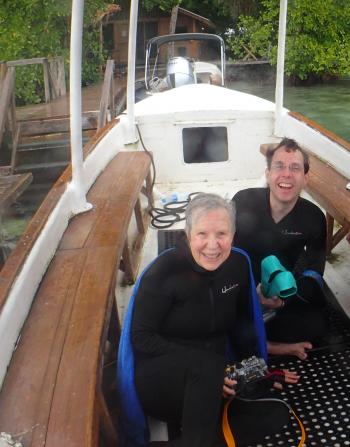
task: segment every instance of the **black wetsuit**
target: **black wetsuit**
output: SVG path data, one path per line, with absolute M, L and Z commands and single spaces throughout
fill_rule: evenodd
M 326 322 L 320 309 L 324 304 L 324 297 L 315 281 L 309 278 L 302 277 L 302 272 L 308 269 L 314 270 L 322 275 L 325 267 L 326 241 L 326 223 L 324 214 L 316 205 L 305 199 L 299 198 L 293 209 L 279 222 L 275 223 L 271 215 L 268 188 L 251 188 L 238 192 L 233 198 L 236 205 L 236 231 L 234 239 L 234 245 L 247 251 L 251 258 L 255 280 L 257 284 L 261 281 L 261 260 L 267 256 L 275 255 L 286 269 L 292 271 L 297 279 L 298 287 L 298 293 L 302 298 L 289 298 L 285 301 L 286 305 L 278 312 L 277 317 L 269 322 L 266 326 L 268 339 L 272 341 L 291 342 L 316 340 L 326 332 Z
M 162 420 L 180 422 L 182 427 L 181 447 L 211 447 L 219 435 L 226 344 L 230 337 L 238 359 L 245 358 L 255 353 L 255 341 L 252 337 L 248 263 L 244 256 L 234 252 L 216 271 L 208 272 L 196 264 L 186 244 L 182 243 L 179 247 L 160 256 L 143 276 L 136 298 L 132 324 L 132 340 L 135 352 L 135 385 L 145 413 Z M 245 423 L 235 414 L 235 422 L 240 426 L 236 431 L 241 443 L 280 429 L 289 417 L 280 404 L 273 403 L 267 413 L 265 403 L 259 412 L 258 423 L 262 427 L 252 434 L 251 425 L 253 421 L 245 416 Z M 277 417 L 266 415 L 275 412 Z M 255 406 L 251 413 L 254 420 Z

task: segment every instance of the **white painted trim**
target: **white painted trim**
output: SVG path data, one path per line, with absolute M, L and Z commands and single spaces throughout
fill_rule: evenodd
M 275 102 L 275 127 L 274 132 L 276 136 L 283 136 L 281 132 L 281 117 L 283 105 L 284 87 L 284 70 L 285 50 L 286 30 L 287 8 L 287 0 L 281 0 L 280 3 L 279 24 L 278 45 L 277 64 L 276 79 Z
M 59 242 L 71 216 L 71 197 L 66 191 L 51 214 L 43 230 L 39 236 L 28 256 L 8 296 L 0 315 L 0 350 L 1 354 L 0 373 L 0 383 L 1 386 L 18 337 L 32 304 L 33 298 L 45 272 L 55 252 Z M 21 241 L 22 245 L 26 243 Z
M 128 49 L 128 66 L 127 89 L 127 115 L 128 121 L 125 144 L 131 144 L 137 142 L 137 136 L 135 122 L 135 114 L 134 110 L 135 102 L 135 77 L 136 55 L 136 43 L 138 11 L 138 0 L 131 0 L 130 11 L 130 15 Z
M 82 110 L 81 87 L 82 44 L 83 24 L 84 0 L 73 0 L 72 5 L 71 32 L 70 57 L 70 130 L 71 152 L 72 180 L 69 187 L 71 191 L 74 202 L 73 207 L 74 214 L 87 211 L 93 207 L 86 200 L 83 183 L 83 159 L 82 136 Z
M 281 121 L 281 129 L 284 136 L 295 139 L 302 146 L 311 151 L 318 157 L 322 159 L 331 165 L 339 172 L 347 178 L 350 178 L 350 152 L 342 146 L 331 140 L 320 132 L 301 121 L 288 114 L 288 112 L 285 108 Z

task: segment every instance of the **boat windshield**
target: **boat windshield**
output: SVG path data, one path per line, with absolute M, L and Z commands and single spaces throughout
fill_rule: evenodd
M 146 89 L 150 91 L 161 91 L 177 87 L 188 84 L 201 83 L 209 83 L 217 85 L 224 85 L 225 56 L 224 43 L 221 37 L 212 34 L 196 33 L 186 33 L 161 36 L 151 39 L 148 43 L 146 53 L 145 76 L 145 81 Z

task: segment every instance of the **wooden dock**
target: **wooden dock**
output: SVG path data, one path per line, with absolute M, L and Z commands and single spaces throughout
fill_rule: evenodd
M 12 61 L 8 63 L 0 80 L 2 88 L 1 101 L 3 110 L 0 114 L 0 147 L 1 143 L 2 130 L 6 128 L 10 139 L 11 159 L 9 164 L 11 174 L 18 174 L 31 172 L 33 176 L 33 184 L 39 184 L 52 185 L 70 161 L 70 133 L 69 96 L 58 81 L 59 76 L 54 74 L 49 70 L 51 66 L 44 57 L 30 60 Z M 108 59 L 105 72 L 104 81 L 96 85 L 86 87 L 82 89 L 82 120 L 83 144 L 111 118 L 115 117 L 117 110 L 116 103 L 125 88 L 125 80 L 114 77 L 114 61 Z M 42 63 L 44 67 L 45 93 L 45 103 L 21 107 L 15 107 L 14 68 L 19 65 L 33 64 L 34 63 Z
M 23 192 L 22 201 L 34 212 L 57 179 L 70 162 L 70 99 L 62 83 L 62 68 L 52 70 L 52 60 L 50 65 L 45 57 L 27 60 L 15 61 L 0 64 L 0 147 L 4 167 L 0 165 L 0 266 L 6 256 L 2 235 L 2 226 L 1 221 L 6 212 L 13 209 L 12 205 Z M 124 96 L 126 79 L 114 77 L 114 61 L 110 60 L 107 63 L 103 82 L 82 89 L 82 127 L 83 145 L 101 128 L 121 110 L 115 104 Z M 19 107 L 15 107 L 15 70 L 17 65 L 27 65 L 40 62 L 44 68 L 45 94 L 45 103 Z M 6 133 L 6 153 L 3 138 Z
M 69 92 L 64 96 L 62 96 L 53 100 L 48 103 L 44 103 L 19 107 L 16 108 L 16 113 L 18 120 L 23 120 L 47 118 L 51 118 L 59 116 L 69 116 Z M 97 112 L 99 110 L 103 86 L 103 82 L 82 88 L 82 111 L 85 112 L 93 111 Z M 113 79 L 114 85 L 114 90 L 117 96 L 120 91 L 125 85 L 125 80 L 120 78 Z
M 0 172 L 0 214 L 5 211 L 30 184 L 33 177 L 31 173 L 12 175 L 4 174 Z

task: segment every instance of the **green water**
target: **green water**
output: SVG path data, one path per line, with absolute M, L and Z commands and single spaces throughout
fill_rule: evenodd
M 345 79 L 304 87 L 286 87 L 284 95 L 284 106 L 292 111 L 298 112 L 350 142 L 350 79 Z M 275 90 L 275 86 L 270 84 L 264 84 L 256 82 L 251 82 L 239 81 L 232 83 L 231 88 L 253 94 L 268 100 L 274 100 Z

